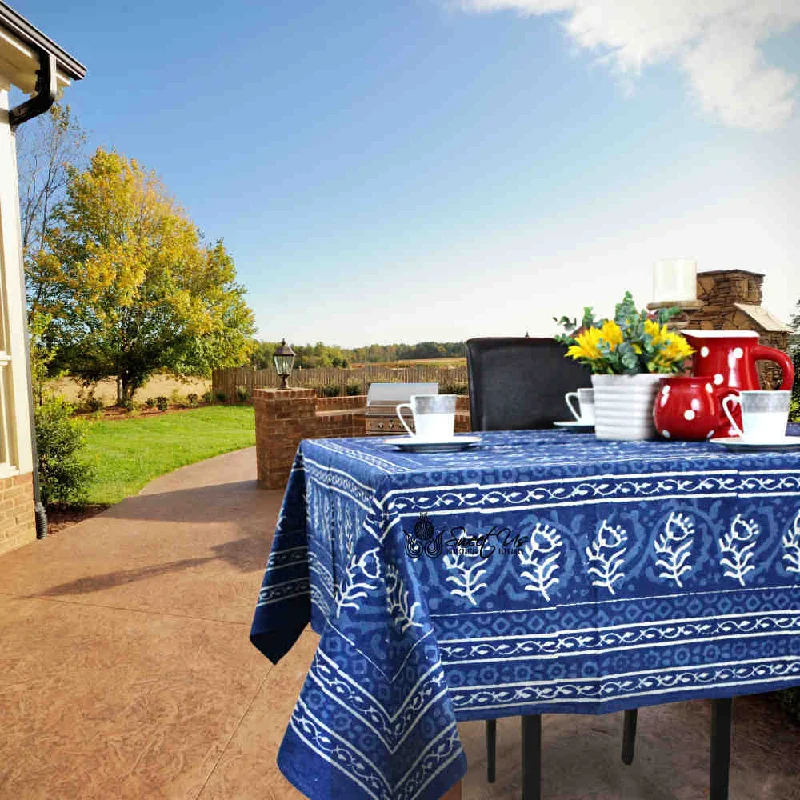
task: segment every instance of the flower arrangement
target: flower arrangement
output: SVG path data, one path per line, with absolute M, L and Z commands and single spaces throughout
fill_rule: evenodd
M 679 309 L 660 309 L 654 314 L 638 309 L 630 292 L 626 292 L 623 301 L 616 305 L 613 319 L 596 319 L 592 307 L 585 307 L 581 325 L 565 316 L 555 321 L 566 331 L 555 338 L 568 346 L 567 356 L 585 364 L 596 374 L 678 374 L 684 370 L 685 362 L 694 352 L 684 337 L 667 329 L 666 323 L 678 313 Z

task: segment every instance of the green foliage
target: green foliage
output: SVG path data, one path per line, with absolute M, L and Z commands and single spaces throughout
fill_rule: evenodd
M 195 407 L 198 405 L 198 393 L 190 393 L 186 396 L 190 406 Z
M 202 396 L 202 402 L 206 404 L 210 404 L 213 400 L 213 396 L 212 392 L 209 390 L 205 392 L 204 392 Z
M 469 390 L 467 383 L 444 383 L 439 386 L 439 394 L 446 394 L 467 395 Z
M 157 403 L 156 398 L 152 397 L 148 397 L 145 401 L 145 405 L 147 409 L 152 409 L 156 408 Z
M 796 397 L 793 397 L 790 404 L 790 411 L 789 420 L 792 422 L 800 422 L 800 398 Z
M 179 375 L 208 374 L 212 367 L 239 366 L 249 354 L 254 326 L 252 313 L 244 301 L 244 289 L 236 283 L 234 264 L 221 241 L 206 246 L 196 226 L 167 194 L 155 175 L 117 153 L 97 149 L 85 171 L 69 167 L 65 198 L 53 215 L 53 223 L 44 238 L 44 249 L 36 255 L 37 270 L 46 277 L 46 292 L 40 308 L 52 318 L 45 337 L 55 351 L 53 367 L 63 369 L 89 383 L 111 375 L 118 379 L 118 401 L 127 400 L 158 369 Z
M 43 502 L 48 506 L 59 505 L 80 505 L 85 502 L 88 488 L 93 473 L 82 457 L 85 444 L 86 434 L 83 422 L 72 417 L 73 408 L 61 398 L 51 396 L 34 409 L 39 474 Z
M 291 345 L 296 353 L 295 368 L 305 369 L 331 367 L 347 368 L 354 362 L 390 362 L 403 360 L 465 357 L 465 347 L 463 342 L 422 342 L 414 345 L 402 344 L 381 345 L 375 344 L 348 350 L 337 346 L 317 342 L 316 344 L 300 345 Z M 280 342 L 255 341 L 250 356 L 250 365 L 257 369 L 274 369 L 272 357 Z
M 228 395 L 224 392 L 220 391 L 216 393 L 215 397 L 217 401 L 222 404 L 227 403 L 228 399 Z
M 159 411 L 166 411 L 169 407 L 169 399 L 165 396 L 158 396 L 156 399 L 156 405 Z
M 134 409 L 134 401 L 130 398 L 126 398 L 121 401 L 118 404 L 119 407 L 128 412 L 132 412 Z
M 355 348 L 346 352 L 351 361 L 364 362 L 392 362 L 400 360 L 406 360 L 440 358 L 456 358 L 465 357 L 466 351 L 464 342 L 421 342 L 413 345 L 403 343 L 386 345 L 373 344 L 363 347 Z
M 322 397 L 337 397 L 342 395 L 342 387 L 338 385 L 324 385 L 326 386 L 317 387 L 316 390 L 317 396 Z
M 104 407 L 104 403 L 102 399 L 95 396 L 94 392 L 90 392 L 85 398 L 81 404 L 82 410 L 92 413 L 102 411 Z
M 362 394 L 362 388 L 361 384 L 357 383 L 347 383 L 344 388 L 344 394 L 347 396 L 356 396 Z

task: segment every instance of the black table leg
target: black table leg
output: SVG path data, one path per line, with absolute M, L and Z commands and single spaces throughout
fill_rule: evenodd
M 638 718 L 638 709 L 624 711 L 623 741 L 622 750 L 622 760 L 624 764 L 629 765 L 633 762 L 635 751 L 635 742 Z
M 522 716 L 522 800 L 541 800 L 541 714 Z
M 728 794 L 731 741 L 732 698 L 712 699 L 711 722 L 710 793 L 710 800 L 727 800 Z
M 497 725 L 496 720 L 486 720 L 486 743 L 487 765 L 487 781 L 494 784 L 496 777 L 496 733 Z

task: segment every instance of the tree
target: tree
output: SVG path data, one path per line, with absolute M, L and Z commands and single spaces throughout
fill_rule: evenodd
M 80 167 L 85 160 L 84 151 L 86 135 L 69 107 L 56 104 L 45 114 L 17 130 L 16 139 L 18 162 L 22 242 L 27 286 L 29 322 L 33 328 L 40 323 L 33 319 L 46 299 L 51 282 L 49 274 L 40 272 L 49 263 L 39 259 L 47 232 L 51 226 L 53 214 L 58 203 L 63 200 L 70 168 Z
M 244 301 L 244 289 L 235 282 L 235 267 L 221 240 L 206 246 L 196 226 L 168 194 L 157 177 L 132 159 L 98 148 L 85 171 L 69 166 L 65 199 L 53 213 L 53 222 L 45 237 L 45 246 L 36 259 L 47 278 L 46 302 L 41 309 L 52 318 L 45 339 L 55 350 L 54 366 L 65 368 L 88 384 L 109 376 L 117 377 L 117 403 L 126 404 L 154 371 L 165 370 L 179 375 L 208 374 L 212 367 L 237 366 L 247 361 L 254 329 L 253 314 Z

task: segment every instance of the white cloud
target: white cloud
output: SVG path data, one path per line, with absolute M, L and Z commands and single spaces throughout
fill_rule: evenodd
M 760 47 L 771 37 L 786 31 L 800 22 L 800 0 L 460 0 L 459 6 L 465 10 L 483 12 L 514 10 L 526 16 L 560 13 L 564 15 L 566 32 L 579 46 L 599 52 L 602 59 L 624 78 L 637 74 L 647 65 L 674 59 L 686 73 L 692 93 L 706 112 L 730 126 L 758 130 L 775 129 L 788 121 L 794 111 L 797 76 L 766 63 Z

